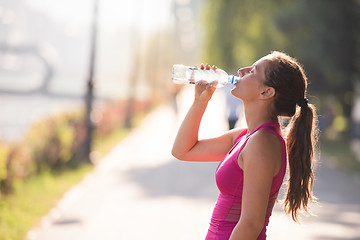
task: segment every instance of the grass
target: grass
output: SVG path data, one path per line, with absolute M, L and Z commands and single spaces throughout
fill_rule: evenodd
M 49 171 L 33 177 L 25 181 L 17 182 L 15 185 L 14 193 L 8 196 L 2 196 L 0 199 L 0 240 L 21 240 L 25 239 L 27 232 L 32 228 L 39 224 L 42 217 L 50 211 L 70 188 L 82 180 L 84 176 L 92 170 L 94 166 L 89 165 L 83 165 L 77 168 L 68 170 L 60 173 L 56 173 Z M 130 132 L 130 129 L 119 128 L 110 135 L 104 138 L 95 137 L 93 147 L 95 152 L 99 152 L 101 156 L 105 156 L 114 146 Z M 144 118 L 146 114 L 142 114 L 134 118 L 134 126 L 138 126 Z
M 321 151 L 325 154 L 325 159 L 331 163 L 329 164 L 332 164 L 347 171 L 360 173 L 360 162 L 358 162 L 350 147 L 350 140 L 346 139 L 337 139 L 335 140 L 321 139 L 320 143 L 320 147 Z
M 74 185 L 80 181 L 85 175 L 93 169 L 93 166 L 89 165 L 84 165 L 75 169 L 60 173 L 45 172 L 37 176 L 31 178 L 25 181 L 19 182 L 15 184 L 15 189 L 13 194 L 0 199 L 0 238 L 4 240 L 19 240 L 24 239 L 28 230 L 38 224 L 42 216 L 46 215 L 50 209 L 56 205 L 57 201 L 61 199 L 62 195 Z

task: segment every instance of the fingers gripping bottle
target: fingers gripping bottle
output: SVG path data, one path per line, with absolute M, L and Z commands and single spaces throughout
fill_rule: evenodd
M 212 85 L 218 88 L 222 87 L 228 84 L 234 84 L 238 81 L 238 77 L 232 75 L 228 75 L 224 70 L 218 69 L 211 69 L 207 70 L 194 67 L 190 67 L 178 64 L 174 64 L 173 67 L 173 72 L 172 79 L 174 83 L 179 84 L 195 84 L 208 85 Z

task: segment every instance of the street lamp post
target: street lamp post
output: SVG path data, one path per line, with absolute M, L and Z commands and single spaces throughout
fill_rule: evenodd
M 94 85 L 94 76 L 95 66 L 97 35 L 97 29 L 98 7 L 98 0 L 94 0 L 93 5 L 94 3 L 93 10 L 92 22 L 91 31 L 90 50 L 90 54 L 89 73 L 87 83 L 87 90 L 85 98 L 86 116 L 85 114 L 86 134 L 86 138 L 84 144 L 84 155 L 85 153 L 84 160 L 90 163 L 90 155 L 92 148 L 92 137 L 94 128 L 93 123 L 91 117 L 94 95 L 93 91 Z

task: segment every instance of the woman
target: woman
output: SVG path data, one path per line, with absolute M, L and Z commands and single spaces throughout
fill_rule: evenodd
M 221 161 L 216 171 L 216 181 L 220 193 L 212 215 L 211 221 L 206 240 L 217 239 L 217 240 L 236 239 L 246 240 L 251 239 L 266 239 L 266 228 L 281 185 L 286 171 L 286 162 L 289 161 L 289 173 L 287 194 L 285 200 L 285 212 L 291 215 L 294 221 L 298 221 L 299 212 L 302 208 L 308 212 L 308 205 L 313 199 L 312 191 L 313 177 L 312 164 L 315 141 L 315 124 L 316 120 L 315 107 L 309 103 L 306 97 L 307 79 L 301 66 L 297 61 L 284 53 L 273 52 L 259 60 L 249 67 L 243 68 L 238 71 L 240 78 L 230 93 L 243 101 L 247 125 L 248 129 L 233 129 L 218 137 L 209 139 L 199 140 L 198 135 L 199 126 L 207 105 L 215 90 L 212 86 L 196 85 L 194 101 L 181 125 L 173 146 L 172 153 L 178 159 L 188 161 Z M 278 121 L 279 116 L 292 117 L 286 142 L 283 139 Z

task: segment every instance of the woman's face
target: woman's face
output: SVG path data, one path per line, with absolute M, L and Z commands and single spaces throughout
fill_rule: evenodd
M 235 88 L 231 90 L 232 95 L 245 101 L 250 101 L 255 99 L 259 96 L 266 86 L 264 85 L 265 79 L 265 71 L 266 65 L 268 61 L 267 57 L 264 57 L 254 63 L 252 66 L 239 69 L 238 72 L 240 78 L 236 84 L 235 83 Z

